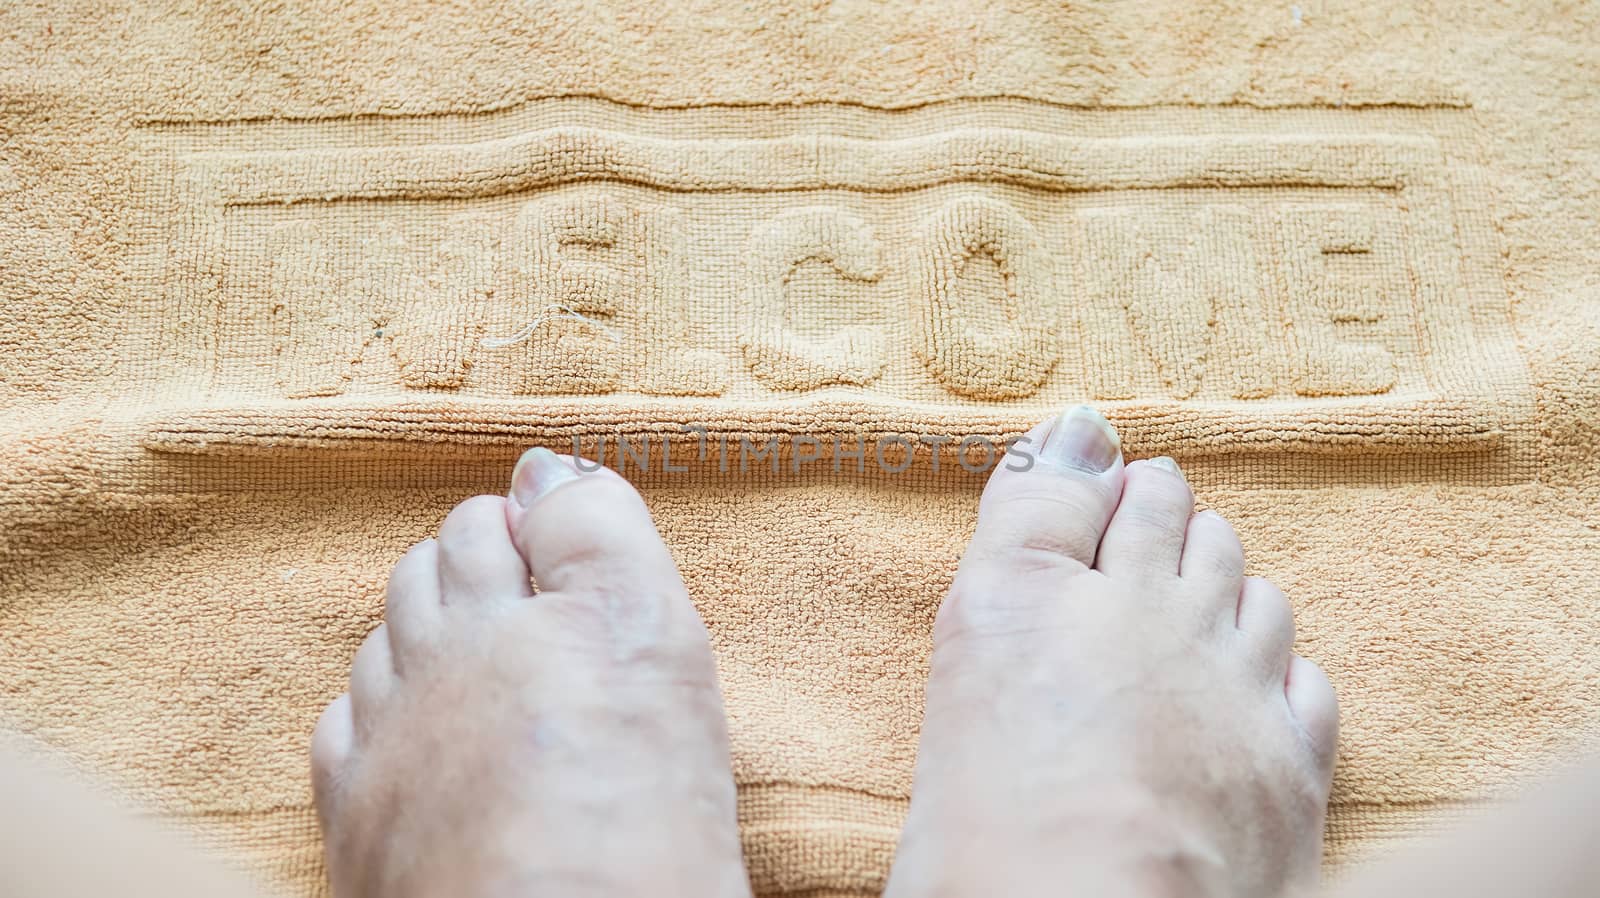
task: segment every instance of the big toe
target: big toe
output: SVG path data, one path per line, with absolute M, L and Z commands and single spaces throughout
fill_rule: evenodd
M 510 538 L 527 564 L 540 594 L 557 593 L 582 599 L 581 606 L 614 623 L 624 621 L 642 625 L 666 625 L 683 635 L 697 635 L 703 641 L 703 626 L 689 601 L 679 573 L 641 497 L 626 480 L 607 468 L 581 472 L 570 459 L 537 447 L 526 453 L 516 467 L 505 509 Z
M 977 526 L 962 559 L 952 590 L 940 608 L 935 629 L 936 643 L 946 643 L 958 634 L 1004 632 L 1034 628 L 1040 608 L 1054 605 L 1063 579 L 1088 571 L 1094 562 L 1104 531 L 1117 505 L 1123 485 L 1123 463 L 1119 438 L 1109 422 L 1092 409 L 1081 405 L 1033 428 L 1003 459 L 990 478 L 980 502 Z
M 962 563 L 963 572 L 997 566 L 1009 574 L 1037 566 L 1083 570 L 1092 565 L 1106 527 L 1119 500 L 1123 484 L 1123 463 L 1119 438 L 1109 422 L 1091 407 L 1077 406 L 1031 430 L 993 472 L 981 499 L 977 527 Z

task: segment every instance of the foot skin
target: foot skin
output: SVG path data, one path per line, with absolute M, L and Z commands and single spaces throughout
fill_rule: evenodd
M 314 787 L 334 893 L 338 898 L 423 896 L 636 895 L 748 898 L 750 891 L 741 855 L 724 712 L 707 634 L 639 495 L 611 470 L 580 474 L 565 458 L 538 448 L 525 455 L 514 474 L 510 498 L 478 496 L 455 507 L 434 538 L 416 545 L 395 567 L 387 587 L 385 621 L 363 644 L 354 663 L 349 692 L 327 707 L 312 739 Z
M 1195 514 L 1191 490 L 1170 458 L 1124 464 L 1115 432 L 1095 411 L 1078 407 L 1029 434 L 1038 456 L 1031 471 L 997 469 L 984 492 L 977 529 L 938 616 L 913 797 L 887 894 L 891 898 L 942 896 L 1176 895 L 1267 896 L 1315 883 L 1337 734 L 1337 703 L 1323 671 L 1292 653 L 1293 618 L 1285 595 L 1266 580 L 1245 576 L 1242 546 L 1228 521 L 1213 512 Z

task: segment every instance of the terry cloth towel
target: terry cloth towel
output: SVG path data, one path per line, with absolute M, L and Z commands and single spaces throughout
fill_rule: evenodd
M 559 0 L 541 5 L 302 0 L 266 4 L 137 2 L 7 4 L 0 16 L 0 718 L 74 755 L 290 894 L 325 894 L 305 753 L 317 710 L 342 689 L 354 648 L 379 618 L 386 570 L 461 498 L 502 491 L 520 449 L 652 445 L 648 471 L 631 465 L 712 633 L 725 685 L 749 868 L 759 894 L 870 895 L 882 888 L 910 787 L 932 617 L 971 529 L 982 478 L 956 462 L 1068 404 L 1091 400 L 1121 427 L 1130 456 L 1175 455 L 1205 504 L 1236 521 L 1256 573 L 1276 578 L 1295 601 L 1301 652 L 1324 664 L 1343 698 L 1344 737 L 1326 845 L 1337 870 L 1454 818 L 1589 735 L 1600 691 L 1600 426 L 1599 7 L 1584 4 L 1244 3 L 606 2 Z

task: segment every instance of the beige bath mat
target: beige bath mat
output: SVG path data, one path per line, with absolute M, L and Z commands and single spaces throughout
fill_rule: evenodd
M 268 881 L 298 895 L 325 892 L 304 752 L 319 707 L 340 691 L 354 647 L 378 619 L 386 569 L 464 496 L 503 490 L 512 460 L 528 444 L 653 447 L 641 485 L 713 633 L 727 694 L 750 871 L 760 894 L 871 895 L 882 887 L 909 789 L 932 616 L 970 529 L 981 479 L 958 462 L 1066 404 L 1092 400 L 1122 428 L 1130 455 L 1176 455 L 1202 500 L 1237 522 L 1255 572 L 1276 578 L 1296 602 L 1300 650 L 1330 671 L 1346 715 L 1327 857 L 1337 869 L 1452 818 L 1590 734 L 1600 685 L 1599 471 L 1600 315 L 1596 12 L 1590 7 L 1470 13 L 1451 5 L 740 3 L 457 5 L 303 1 L 284 4 L 49 4 L 0 10 L 0 521 L 0 717 L 92 764 Z

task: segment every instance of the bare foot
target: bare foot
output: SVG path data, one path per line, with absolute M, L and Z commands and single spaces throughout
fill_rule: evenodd
M 1029 434 L 1040 455 L 1031 471 L 997 470 L 984 492 L 977 529 L 939 614 L 913 798 L 887 894 L 892 898 L 1007 895 L 1272 895 L 1316 880 L 1337 731 L 1336 697 L 1321 669 L 1292 653 L 1293 621 L 1287 598 L 1265 579 L 1243 577 L 1244 553 L 1232 527 L 1216 513 L 1193 514 L 1193 494 L 1170 459 L 1123 464 L 1116 434 L 1098 413 L 1079 407 Z
M 694 898 L 744 898 L 751 893 L 742 861 L 723 707 L 706 632 L 640 497 L 613 471 L 580 474 L 561 456 L 536 448 L 519 461 L 509 499 L 481 495 L 457 506 L 442 523 L 438 537 L 418 544 L 397 564 L 388 583 L 385 619 L 356 654 L 349 693 L 328 706 L 312 740 L 314 785 L 335 896 L 649 895 Z

